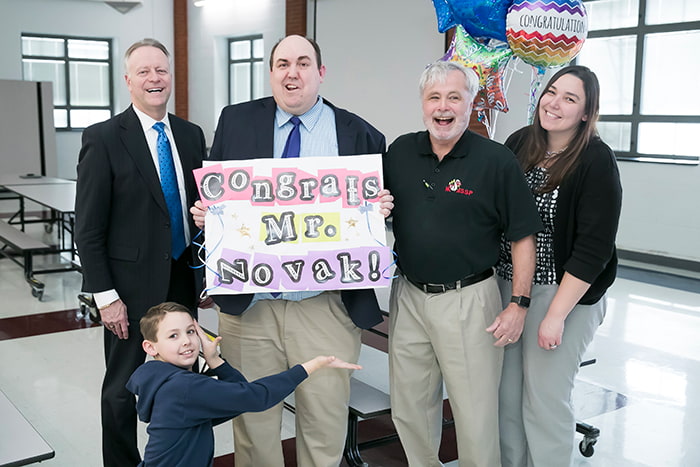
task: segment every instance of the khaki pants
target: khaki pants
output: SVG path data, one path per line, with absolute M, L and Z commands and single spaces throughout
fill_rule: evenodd
M 494 337 L 485 331 L 502 309 L 495 278 L 493 277 L 472 285 L 440 294 L 426 294 L 400 276 L 393 281 L 390 305 L 390 371 L 392 418 L 411 466 L 420 467 L 440 466 L 438 452 L 442 430 L 442 388 L 444 380 L 454 417 L 460 466 L 489 467 L 500 467 L 498 428 L 498 393 L 504 350 L 493 345 Z
M 258 301 L 239 317 L 219 312 L 219 329 L 222 336 L 221 351 L 224 358 L 250 381 L 286 370 L 296 364 L 305 362 L 319 355 L 332 355 L 349 362 L 358 362 L 361 343 L 360 338 L 361 330 L 353 324 L 343 306 L 338 292 L 327 292 L 302 301 L 268 300 Z M 295 390 L 297 464 L 301 467 L 334 467 L 339 465 L 343 452 L 347 429 L 350 370 L 325 369 L 314 373 Z M 283 404 L 278 405 L 264 412 L 244 414 L 234 419 L 234 435 L 235 459 L 237 467 L 283 467 L 284 463 L 280 440 Z

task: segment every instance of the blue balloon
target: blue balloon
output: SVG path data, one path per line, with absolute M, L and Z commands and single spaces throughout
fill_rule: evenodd
M 438 30 L 442 33 L 457 25 L 462 25 L 471 36 L 477 38 L 492 38 L 507 42 L 506 31 L 506 15 L 513 0 L 433 0 L 438 20 Z

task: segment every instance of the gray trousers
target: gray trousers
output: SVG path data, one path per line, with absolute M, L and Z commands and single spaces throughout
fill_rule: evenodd
M 605 314 L 606 297 L 601 298 L 595 305 L 577 305 L 567 317 L 561 345 L 553 350 L 543 350 L 538 344 L 539 327 L 559 286 L 555 285 L 533 285 L 531 305 L 528 311 L 522 336 L 517 343 L 506 346 L 499 398 L 500 402 L 499 417 L 502 467 L 565 467 L 570 466 L 574 449 L 575 421 L 572 400 L 574 381 L 584 354 Z M 499 278 L 498 283 L 504 305 L 508 303 L 511 295 L 512 283 Z
M 498 435 L 498 390 L 504 349 L 494 346 L 494 337 L 485 330 L 501 311 L 498 289 L 494 277 L 469 286 L 439 294 L 425 293 L 408 282 L 402 275 L 393 281 L 390 302 L 390 325 L 389 352 L 392 417 L 410 466 L 421 467 L 441 466 L 438 454 L 442 430 L 443 378 L 454 418 L 460 467 L 500 467 Z

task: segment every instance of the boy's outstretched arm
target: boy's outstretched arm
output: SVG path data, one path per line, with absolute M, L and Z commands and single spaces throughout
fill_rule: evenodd
M 218 367 L 224 363 L 224 360 L 220 356 L 218 346 L 222 338 L 221 336 L 218 336 L 212 341 L 199 325 L 197 321 L 195 320 L 194 324 L 201 343 L 202 351 L 205 361 L 209 368 L 214 369 Z
M 303 367 L 309 375 L 317 370 L 325 367 L 334 368 L 351 369 L 355 370 L 362 369 L 360 365 L 349 363 L 337 358 L 334 356 L 319 356 L 302 364 Z

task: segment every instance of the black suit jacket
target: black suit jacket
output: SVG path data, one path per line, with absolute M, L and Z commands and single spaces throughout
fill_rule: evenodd
M 220 116 L 209 158 L 211 160 L 239 160 L 255 158 L 272 158 L 274 143 L 274 121 L 276 110 L 276 104 L 272 96 L 248 102 L 225 107 Z M 334 110 L 335 116 L 339 155 L 375 154 L 384 152 L 386 148 L 386 140 L 382 134 L 362 118 L 343 109 L 337 108 L 329 102 L 323 101 Z M 350 317 L 358 327 L 366 329 L 383 321 L 374 289 L 341 290 L 342 300 Z M 243 313 L 252 301 L 252 294 L 220 295 L 214 297 L 223 312 L 235 315 Z
M 171 239 L 169 215 L 154 162 L 138 117 L 131 106 L 127 110 L 111 119 L 85 128 L 82 137 L 82 148 L 79 155 L 76 200 L 75 238 L 83 272 L 83 290 L 92 293 L 115 289 L 126 305 L 129 319 L 138 320 L 152 306 L 165 301 L 168 293 L 171 263 Z M 184 174 L 187 196 L 187 206 L 191 206 L 198 197 L 192 170 L 200 167 L 206 152 L 205 140 L 201 127 L 170 114 L 169 120 Z M 197 232 L 191 216 L 187 216 L 192 236 Z M 194 278 L 196 290 L 201 290 L 201 273 L 198 278 Z M 191 249 L 183 254 L 191 254 Z

